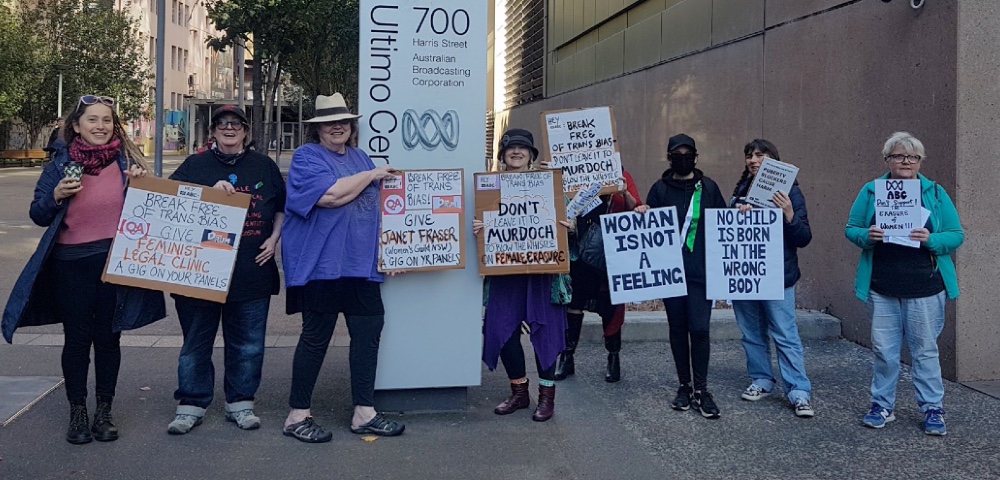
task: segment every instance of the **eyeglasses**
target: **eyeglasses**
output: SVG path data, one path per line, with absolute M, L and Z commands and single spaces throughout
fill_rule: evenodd
M 85 105 L 89 106 L 99 103 L 112 107 L 115 105 L 115 99 L 111 97 L 103 96 L 89 95 L 85 95 L 80 97 L 77 107 L 78 110 L 81 105 Z
M 695 160 L 699 154 L 693 152 L 683 153 L 674 152 L 668 154 L 668 159 L 676 161 L 691 160 Z
M 215 121 L 214 125 L 218 129 L 223 129 L 242 130 L 244 127 L 243 123 L 239 121 L 225 120 Z
M 922 159 L 921 155 L 893 154 L 892 154 L 885 157 L 886 160 L 890 160 L 894 163 L 900 164 L 905 162 L 908 163 L 919 163 Z

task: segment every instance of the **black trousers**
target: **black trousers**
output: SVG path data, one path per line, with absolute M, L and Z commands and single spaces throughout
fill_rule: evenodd
M 679 383 L 690 384 L 692 380 L 692 369 L 694 376 L 693 386 L 695 390 L 703 390 L 707 388 L 708 367 L 710 354 L 710 339 L 709 330 L 712 302 L 706 299 L 706 288 L 704 284 L 691 283 L 687 284 L 687 296 L 670 298 L 663 300 L 669 325 L 669 338 Z
M 290 407 L 294 409 L 309 409 L 314 388 L 332 338 L 338 314 L 303 311 L 303 328 L 294 355 L 292 384 L 289 402 Z M 381 332 L 384 325 L 384 315 L 364 316 L 345 314 L 347 325 L 351 339 L 349 358 L 351 379 L 352 401 L 354 406 L 374 406 L 374 389 Z
M 97 397 L 114 398 L 121 363 L 120 334 L 112 332 L 112 324 L 116 303 L 116 286 L 101 282 L 101 276 L 106 258 L 102 255 L 92 255 L 80 259 L 68 260 L 53 259 L 51 265 L 54 285 L 58 288 L 58 294 L 54 296 L 54 309 L 63 326 L 65 340 L 62 352 L 61 361 L 67 396 L 71 404 L 85 404 L 88 395 L 87 384 L 90 361 L 90 351 L 93 346 Z
M 521 333 L 520 328 L 516 328 L 511 338 L 502 346 L 500 353 L 500 359 L 510 380 L 518 379 L 526 377 L 526 364 L 524 351 L 520 341 Z M 536 367 L 540 379 L 554 381 L 555 377 L 554 375 L 556 364 L 551 365 L 549 369 L 543 370 L 536 354 L 535 359 Z

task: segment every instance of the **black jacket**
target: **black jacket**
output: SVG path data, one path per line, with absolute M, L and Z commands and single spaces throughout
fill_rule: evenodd
M 785 289 L 794 286 L 800 278 L 801 274 L 797 260 L 797 249 L 806 247 L 811 241 L 812 237 L 804 197 L 796 181 L 789 192 L 789 197 L 793 206 L 794 215 L 792 221 L 785 221 L 783 225 L 784 265 L 784 279 Z M 730 206 L 734 207 L 741 204 L 745 204 L 745 198 L 754 177 L 749 177 L 737 184 L 736 195 L 731 199 Z
M 694 178 L 687 180 L 677 180 L 673 178 L 672 170 L 667 169 L 662 176 L 651 188 L 645 203 L 651 208 L 675 206 L 682 226 L 698 182 L 702 183 L 702 192 L 700 208 L 701 218 L 698 224 L 693 252 L 682 247 L 686 280 L 690 283 L 705 284 L 705 209 L 714 208 L 726 208 L 727 204 L 717 184 L 696 168 L 694 172 Z

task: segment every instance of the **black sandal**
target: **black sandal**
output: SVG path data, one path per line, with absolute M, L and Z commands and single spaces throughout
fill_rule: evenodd
M 327 431 L 322 427 L 314 422 L 313 418 L 310 416 L 301 421 L 290 425 L 283 429 L 283 435 L 295 438 L 306 443 L 320 443 L 329 442 L 332 438 L 332 433 Z
M 352 433 L 359 434 L 369 433 L 381 436 L 397 436 L 403 433 L 405 426 L 397 422 L 382 417 L 381 414 L 376 414 L 374 418 L 365 424 L 359 427 L 351 427 Z

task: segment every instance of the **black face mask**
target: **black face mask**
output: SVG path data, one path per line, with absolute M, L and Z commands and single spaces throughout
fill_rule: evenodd
M 670 154 L 668 157 L 672 171 L 679 176 L 686 176 L 690 174 L 694 171 L 697 155 L 692 153 L 686 154 Z

